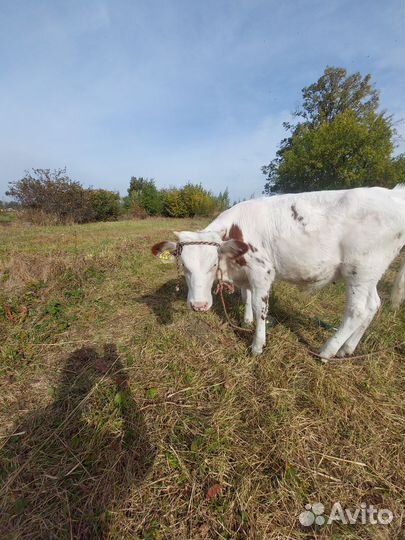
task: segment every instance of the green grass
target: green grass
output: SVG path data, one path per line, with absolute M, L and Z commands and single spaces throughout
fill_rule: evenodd
M 309 295 L 282 283 L 275 286 L 270 309 L 272 320 L 264 356 L 252 359 L 246 350 L 251 338 L 235 334 L 226 323 L 218 301 L 207 315 L 187 311 L 184 290 L 175 294 L 176 267 L 161 264 L 149 254 L 152 243 L 170 237 L 172 230 L 198 229 L 205 221 L 150 219 L 65 227 L 31 227 L 15 224 L 0 229 L 0 538 L 21 539 L 238 539 L 394 539 L 403 537 L 405 472 L 404 455 L 404 348 L 393 349 L 394 345 L 405 340 L 405 309 L 394 315 L 387 302 L 395 270 L 389 270 L 379 287 L 384 304 L 357 352 L 383 351 L 360 359 L 321 364 L 306 351 L 319 348 L 340 320 L 344 303 L 344 288 L 340 285 Z M 322 501 L 328 510 L 336 500 L 351 509 L 365 502 L 393 510 L 395 517 L 391 526 L 342 526 L 338 524 L 306 530 L 299 526 L 298 516 L 306 503 Z M 242 312 L 237 295 L 227 299 L 235 321 Z
M 4 211 L 0 210 L 0 226 L 4 225 L 8 225 L 14 222 L 17 218 L 17 216 L 16 212 L 10 211 Z

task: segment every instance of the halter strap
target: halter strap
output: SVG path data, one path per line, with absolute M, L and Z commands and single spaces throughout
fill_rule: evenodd
M 178 242 L 177 241 L 175 254 L 177 257 L 181 255 L 184 246 L 189 245 L 207 245 L 214 246 L 218 248 L 221 246 L 218 242 L 210 241 L 188 241 L 186 242 Z

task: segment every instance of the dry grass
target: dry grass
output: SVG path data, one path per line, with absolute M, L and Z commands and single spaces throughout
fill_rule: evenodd
M 0 473 L 0 539 L 9 539 L 194 539 L 282 539 L 394 539 L 403 537 L 405 472 L 404 435 L 404 349 L 392 350 L 393 344 L 404 340 L 405 311 L 393 314 L 386 302 L 394 273 L 390 270 L 379 288 L 385 303 L 358 351 L 364 353 L 389 348 L 389 352 L 371 355 L 360 361 L 350 360 L 322 365 L 307 353 L 305 344 L 317 349 L 339 321 L 345 297 L 341 285 L 310 296 L 281 283 L 274 288 L 268 345 L 262 358 L 251 358 L 247 353 L 247 337 L 235 334 L 226 324 L 218 302 L 208 315 L 191 313 L 174 291 L 175 268 L 160 264 L 149 255 L 149 245 L 167 236 L 170 229 L 198 228 L 200 222 L 159 219 L 68 227 L 24 227 L 14 224 L 0 231 L 1 290 L 0 295 L 1 386 Z M 390 526 L 336 524 L 312 529 L 301 528 L 297 518 L 307 502 L 323 501 L 328 511 L 336 500 L 352 509 L 364 502 L 394 511 L 394 521 Z M 237 297 L 228 299 L 234 318 L 242 312 Z

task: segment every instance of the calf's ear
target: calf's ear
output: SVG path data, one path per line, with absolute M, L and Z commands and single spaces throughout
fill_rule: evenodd
M 171 241 L 163 241 L 158 243 L 157 243 L 151 247 L 151 251 L 153 255 L 157 257 L 161 257 L 161 255 L 165 253 L 169 253 L 172 255 L 173 253 L 176 249 L 176 243 Z
M 221 246 L 219 251 L 221 255 L 224 255 L 232 259 L 235 259 L 243 255 L 248 251 L 249 247 L 247 244 L 241 241 L 232 239 L 222 242 Z

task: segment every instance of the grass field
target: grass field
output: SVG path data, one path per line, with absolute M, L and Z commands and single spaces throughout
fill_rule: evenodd
M 338 285 L 310 295 L 284 284 L 277 284 L 271 297 L 268 342 L 263 357 L 250 358 L 247 349 L 250 339 L 233 331 L 225 322 L 218 299 L 209 314 L 188 312 L 184 301 L 185 290 L 175 294 L 175 267 L 153 260 L 149 248 L 154 242 L 170 237 L 170 230 L 198 229 L 203 221 L 153 219 L 66 227 L 26 227 L 16 224 L 0 227 L 0 540 L 89 539 L 199 540 L 218 539 L 288 540 L 293 539 L 395 539 L 404 537 L 405 455 L 404 346 L 397 345 L 405 340 L 405 308 L 394 314 L 387 303 L 395 271 L 389 269 L 379 288 L 384 304 L 357 352 L 370 354 L 363 359 L 322 364 L 307 352 L 307 347 L 317 350 L 338 323 L 344 307 L 344 287 Z M 328 512 L 337 501 L 354 511 L 362 502 L 393 511 L 394 519 L 390 525 L 340 524 L 304 528 L 297 519 L 307 503 L 323 502 Z M 242 307 L 236 294 L 228 299 L 234 321 L 240 320 Z

